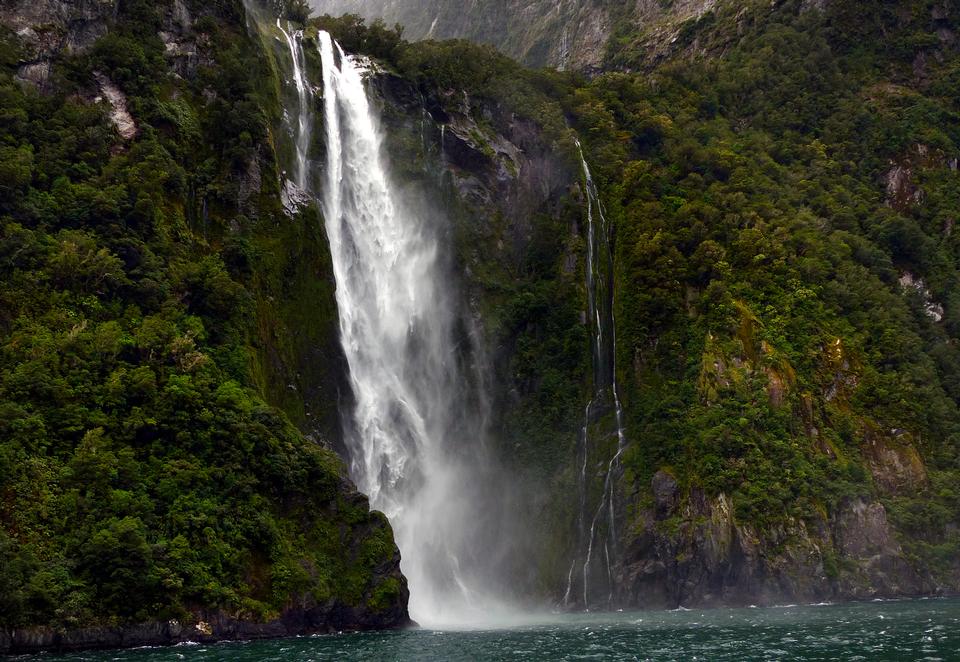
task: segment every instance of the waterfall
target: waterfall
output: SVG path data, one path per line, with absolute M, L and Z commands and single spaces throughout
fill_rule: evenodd
M 402 556 L 401 566 L 411 588 L 410 611 L 413 619 L 430 624 L 475 620 L 488 595 L 469 555 L 479 553 L 475 534 L 485 506 L 469 488 L 482 470 L 479 456 L 482 418 L 469 410 L 456 342 L 456 306 L 442 265 L 440 237 L 428 214 L 404 198 L 393 181 L 381 149 L 383 137 L 363 83 L 363 67 L 324 32 L 319 33 L 319 46 L 323 71 L 324 118 L 327 155 L 321 202 L 333 260 L 342 346 L 347 360 L 355 405 L 345 429 L 352 477 L 376 509 L 383 511 L 391 521 Z
M 295 130 L 296 168 L 294 182 L 301 191 L 307 190 L 307 169 L 309 146 L 312 138 L 313 126 L 313 114 L 310 107 L 312 91 L 306 76 L 305 56 L 302 47 L 303 31 L 289 31 L 290 25 L 286 31 L 282 26 L 279 17 L 276 24 L 285 38 L 291 55 L 294 83 L 297 91 L 298 105 L 297 120 Z
M 614 555 L 617 551 L 615 482 L 626 443 L 622 407 L 617 386 L 615 366 L 616 349 L 615 318 L 613 302 L 613 281 L 612 230 L 606 219 L 595 182 L 579 141 L 577 141 L 586 195 L 587 237 L 586 288 L 591 337 L 593 392 L 584 412 L 584 423 L 578 439 L 578 488 L 579 502 L 577 526 L 578 544 L 568 575 L 564 601 L 565 606 L 573 606 L 575 582 L 581 582 L 581 592 L 576 598 L 586 610 L 593 604 L 611 605 L 614 595 L 612 547 Z M 612 407 L 617 444 L 608 462 L 595 456 L 603 447 L 602 440 L 590 431 Z M 602 490 L 595 509 L 591 508 L 589 471 L 591 459 L 604 468 Z M 591 589 L 603 582 L 608 590 L 601 600 L 591 596 Z M 602 543 L 603 555 L 598 555 L 595 546 Z M 601 573 L 599 583 L 596 577 L 598 569 Z

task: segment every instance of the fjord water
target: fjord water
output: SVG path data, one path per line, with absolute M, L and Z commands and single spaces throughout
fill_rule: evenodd
M 82 654 L 44 659 L 136 662 L 279 661 L 288 662 L 332 660 L 608 660 L 844 660 L 957 660 L 960 653 L 960 600 L 927 600 L 755 609 L 728 609 L 604 614 L 596 613 L 560 615 L 503 630 L 436 631 L 427 629 L 393 632 L 332 635 L 270 641 Z

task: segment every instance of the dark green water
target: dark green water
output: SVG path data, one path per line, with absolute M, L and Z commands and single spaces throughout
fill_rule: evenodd
M 208 645 L 26 658 L 33 660 L 163 662 L 181 660 L 196 662 L 218 661 L 405 660 L 861 660 L 960 660 L 960 600 L 939 599 L 757 609 L 729 609 L 631 613 L 550 615 L 539 621 L 504 629 L 461 631 L 435 631 L 427 629 L 398 632 L 320 636 L 261 642 Z

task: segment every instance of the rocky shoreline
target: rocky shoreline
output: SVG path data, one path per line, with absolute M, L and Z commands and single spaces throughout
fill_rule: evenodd
M 65 630 L 46 627 L 0 630 L 0 655 L 17 655 L 47 652 L 61 653 L 88 650 L 121 649 L 167 646 L 187 643 L 210 644 L 219 642 L 259 640 L 340 632 L 397 629 L 415 626 L 404 611 L 397 610 L 374 615 L 364 610 L 337 605 L 332 607 L 317 607 L 309 609 L 290 609 L 278 619 L 264 623 L 236 619 L 222 613 L 198 614 L 188 621 L 171 620 L 150 622 L 136 625 L 111 627 L 94 627 Z

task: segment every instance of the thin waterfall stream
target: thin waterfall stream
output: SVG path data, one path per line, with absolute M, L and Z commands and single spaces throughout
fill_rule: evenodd
M 293 30 L 288 23 L 287 30 L 282 27 L 281 21 L 278 17 L 276 24 L 284 36 L 290 52 L 293 69 L 292 73 L 297 92 L 298 105 L 297 120 L 295 130 L 296 166 L 294 183 L 301 191 L 305 191 L 308 187 L 307 179 L 308 175 L 307 169 L 308 155 L 313 129 L 313 114 L 309 105 L 312 94 L 312 90 L 306 75 L 305 55 L 303 49 L 303 30 Z
M 578 540 L 576 553 L 572 559 L 563 600 L 565 606 L 572 607 L 582 598 L 582 607 L 587 610 L 593 605 L 610 606 L 614 598 L 613 568 L 617 549 L 615 480 L 626 444 L 622 407 L 617 387 L 615 364 L 616 349 L 615 316 L 613 301 L 613 265 L 611 228 L 606 218 L 592 174 L 578 139 L 576 144 L 579 152 L 586 196 L 587 236 L 586 286 L 592 350 L 593 393 L 586 407 L 578 444 L 579 473 L 578 478 L 579 505 L 577 526 Z M 591 430 L 612 406 L 616 433 L 616 447 L 604 470 L 601 494 L 595 509 L 590 508 L 590 479 L 591 441 L 596 441 Z M 603 599 L 591 598 L 591 589 L 602 583 L 606 584 L 607 591 Z M 579 596 L 574 596 L 575 584 L 581 582 Z M 602 555 L 594 548 L 602 543 Z M 595 579 L 598 569 L 601 573 L 600 582 Z M 603 566 L 597 569 L 598 558 Z

